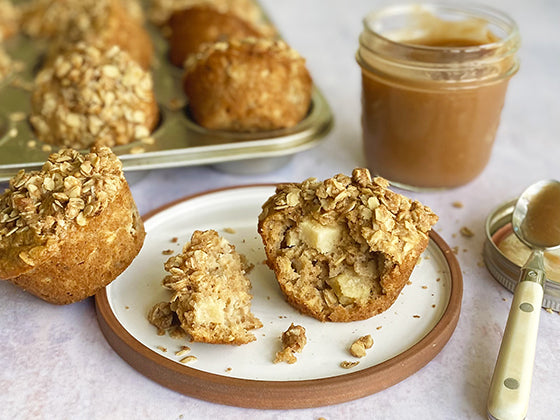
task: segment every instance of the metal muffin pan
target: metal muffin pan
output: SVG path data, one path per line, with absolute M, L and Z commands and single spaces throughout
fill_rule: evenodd
M 169 63 L 167 42 L 156 27 L 146 21 L 146 27 L 150 34 L 154 45 L 154 61 L 152 68 L 155 95 L 160 108 L 160 123 L 152 135 L 154 141 L 151 145 L 138 141 L 127 145 L 114 147 L 114 151 L 122 161 L 125 171 L 134 171 L 185 166 L 212 164 L 225 171 L 237 173 L 260 173 L 273 170 L 285 164 L 295 153 L 312 148 L 329 132 L 333 124 L 333 116 L 328 103 L 317 87 L 313 88 L 311 106 L 306 118 L 294 127 L 272 131 L 240 133 L 205 129 L 197 124 L 189 117 L 186 105 L 187 101 L 181 86 L 182 70 Z M 0 181 L 7 180 L 21 169 L 39 169 L 50 153 L 59 147 L 40 142 L 36 137 L 28 120 L 31 107 L 30 100 L 33 80 L 40 67 L 47 44 L 42 41 L 34 40 L 21 35 L 5 41 L 4 45 L 9 55 L 14 59 L 24 63 L 24 68 L 0 84 Z
M 486 236 L 483 251 L 484 262 L 492 275 L 497 281 L 510 291 L 513 292 L 519 281 L 521 266 L 513 262 L 505 256 L 498 247 L 498 243 L 509 234 L 513 234 L 511 228 L 511 221 L 513 210 L 516 200 L 512 200 L 503 204 L 491 212 L 487 218 L 485 226 L 485 230 Z M 547 278 L 545 285 L 545 292 L 542 306 L 545 308 L 550 308 L 556 311 L 560 311 L 560 283 L 551 279 Z

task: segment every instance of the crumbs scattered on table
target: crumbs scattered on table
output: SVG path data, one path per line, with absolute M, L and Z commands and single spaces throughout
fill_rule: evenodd
M 434 304 L 432 304 L 432 308 L 436 308 L 436 305 Z
M 129 305 L 125 306 L 125 310 L 129 310 L 131 308 L 128 306 Z
M 235 234 L 236 232 L 236 230 L 230 227 L 227 227 L 222 230 L 225 232 L 231 234 Z
M 349 349 L 349 351 L 352 356 L 361 358 L 366 356 L 366 350 L 371 348 L 373 345 L 373 339 L 370 335 L 366 335 L 359 338 L 352 343 Z
M 27 147 L 30 148 L 35 148 L 37 144 L 36 140 L 29 140 L 27 143 Z
M 457 255 L 459 251 L 459 248 L 460 247 L 456 246 L 452 248 L 452 252 L 456 255 Z
M 413 318 L 420 318 L 420 315 L 413 315 Z
M 545 311 L 549 313 L 553 313 L 554 311 L 553 312 L 552 308 L 545 308 Z
M 378 330 L 382 329 L 382 326 L 378 326 L 377 325 L 376 330 Z
M 469 238 L 474 236 L 474 234 L 469 228 L 464 226 L 460 230 L 460 234 L 465 237 Z
M 427 289 L 429 287 L 425 285 L 424 285 L 420 287 L 423 289 Z
M 163 346 L 159 345 L 155 347 L 162 352 L 167 352 L 167 348 Z
M 164 255 L 170 255 L 174 253 L 174 251 L 170 249 L 165 249 L 167 250 L 163 250 L 162 253 Z
M 169 240 L 173 243 L 177 243 L 179 239 L 178 237 L 174 237 Z
M 189 353 L 191 351 L 190 347 L 183 345 L 176 353 L 175 351 L 175 355 L 179 357 Z
M 231 367 L 227 367 L 225 370 L 225 372 L 231 372 L 232 370 L 232 368 Z
M 46 144 L 44 144 L 43 146 L 42 144 L 41 150 L 44 152 L 50 152 L 52 151 L 52 147 L 50 145 Z
M 439 276 L 436 280 L 436 282 L 440 282 L 441 280 L 441 279 Z
M 17 128 L 14 127 L 12 128 L 8 131 L 8 136 L 12 138 L 16 137 L 18 135 L 18 131 Z
M 407 283 L 407 285 L 411 285 L 412 283 L 412 281 L 408 280 Z
M 155 139 L 153 137 L 149 136 L 150 137 L 145 137 L 140 140 L 140 142 L 147 145 L 151 145 L 155 144 Z
M 354 367 L 358 365 L 359 363 L 359 361 L 342 361 L 339 366 L 345 369 L 349 369 Z
M 464 206 L 462 202 L 458 201 L 455 201 L 450 204 L 455 208 L 463 208 Z
M 185 364 L 193 362 L 197 360 L 197 357 L 192 355 L 190 355 L 180 360 L 180 364 L 181 363 Z

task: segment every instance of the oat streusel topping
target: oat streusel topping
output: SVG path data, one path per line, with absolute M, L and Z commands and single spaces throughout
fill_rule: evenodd
M 414 247 L 421 237 L 425 237 L 433 224 L 437 221 L 437 217 L 428 207 L 392 191 L 387 188 L 389 183 L 379 176 L 372 179 L 367 169 L 359 168 L 354 170 L 351 177 L 341 174 L 321 182 L 314 178 L 309 178 L 301 184 L 286 184 L 279 186 L 275 195 L 270 198 L 272 206 L 275 210 L 298 206 L 302 206 L 308 209 L 320 225 L 329 225 L 342 217 L 346 218 L 351 234 L 358 243 L 366 242 L 371 250 L 381 250 L 396 263 L 401 263 L 404 255 Z M 266 203 L 259 218 L 264 219 L 268 212 Z
M 49 143 L 60 144 L 75 148 L 84 148 L 93 144 L 111 146 L 130 143 L 132 141 L 148 138 L 157 121 L 157 105 L 154 98 L 152 77 L 130 58 L 128 54 L 115 46 L 107 50 L 102 50 L 92 45 L 78 42 L 74 47 L 57 57 L 51 66 L 44 69 L 37 75 L 32 100 L 32 114 L 30 120 L 40 139 Z
M 65 149 L 51 155 L 40 171 L 26 172 L 22 170 L 11 180 L 9 186 L 0 197 L 0 251 L 10 249 L 23 249 L 19 254 L 19 258 L 31 266 L 42 255 L 56 236 L 67 224 L 72 223 L 82 226 L 88 223 L 88 219 L 101 212 L 113 199 L 125 181 L 123 175 L 120 161 L 108 147 L 99 147 L 84 155 L 74 150 Z M 24 249 L 29 245 L 36 245 L 30 249 Z

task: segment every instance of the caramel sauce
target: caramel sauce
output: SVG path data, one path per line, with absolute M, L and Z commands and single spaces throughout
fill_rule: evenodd
M 429 79 L 419 70 L 418 76 L 405 78 L 388 72 L 377 72 L 373 63 L 370 68 L 362 67 L 362 122 L 364 153 L 368 167 L 372 172 L 400 185 L 422 188 L 444 188 L 460 186 L 470 181 L 482 172 L 489 159 L 504 103 L 509 77 L 499 77 L 490 82 L 478 83 L 475 79 L 469 86 L 453 87 L 454 80 L 446 80 L 446 75 L 441 73 L 441 80 Z M 488 23 L 480 19 L 470 19 L 463 21 L 445 21 L 429 14 L 421 14 L 411 27 L 392 34 L 389 38 L 404 45 L 438 47 L 447 58 L 451 47 L 475 47 L 495 42 L 500 40 L 488 29 Z M 423 52 L 411 50 L 409 59 L 414 60 L 416 55 Z M 484 59 L 485 52 L 481 49 L 480 58 Z
M 529 202 L 526 215 L 522 225 L 523 234 L 528 241 L 540 247 L 552 247 L 560 245 L 560 183 L 554 183 L 546 186 Z
M 503 80 L 495 84 L 453 91 L 428 91 L 392 83 L 364 70 L 362 74 L 362 123 L 365 155 L 368 165 L 372 171 L 394 182 L 419 187 L 453 187 L 465 184 L 481 173 L 489 159 L 504 102 L 508 80 Z

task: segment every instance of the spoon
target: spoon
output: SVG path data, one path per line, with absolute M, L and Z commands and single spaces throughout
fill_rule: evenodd
M 553 180 L 543 180 L 532 185 L 524 191 L 517 201 L 512 216 L 512 225 L 515 233 L 521 241 L 531 248 L 532 252 L 529 258 L 521 270 L 520 280 L 516 287 L 490 387 L 487 409 L 489 418 L 499 420 L 524 419 L 528 409 L 533 368 L 536 348 L 537 334 L 546 278 L 543 252 L 560 247 L 560 182 Z

